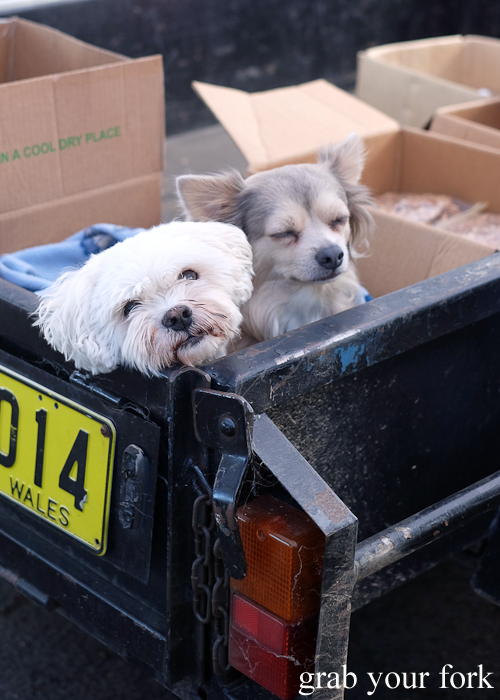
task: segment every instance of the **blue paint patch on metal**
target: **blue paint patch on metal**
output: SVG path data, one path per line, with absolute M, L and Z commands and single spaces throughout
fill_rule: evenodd
M 339 348 L 335 351 L 341 363 L 342 372 L 345 372 L 349 366 L 356 363 L 365 352 L 366 346 L 363 344 L 359 346 L 349 346 L 347 349 Z

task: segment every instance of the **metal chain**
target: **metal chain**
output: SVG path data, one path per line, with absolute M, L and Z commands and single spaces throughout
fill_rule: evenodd
M 214 619 L 216 637 L 212 650 L 212 657 L 214 672 L 219 675 L 225 675 L 231 668 L 228 661 L 230 576 L 223 565 L 219 538 L 215 540 L 213 547 L 211 543 L 215 529 L 215 520 L 212 504 L 212 491 L 201 471 L 195 466 L 197 477 L 196 490 L 198 495 L 193 504 L 192 525 L 195 541 L 195 559 L 192 566 L 191 575 L 193 598 L 193 610 L 196 617 L 202 624 L 208 624 Z
M 195 559 L 192 565 L 191 574 L 191 579 L 193 598 L 193 610 L 196 617 L 201 623 L 206 624 L 210 623 L 212 612 L 212 590 L 214 583 L 214 569 L 211 542 L 212 538 L 211 534 L 215 528 L 215 521 L 213 513 L 211 492 L 207 492 L 208 485 L 204 482 L 201 488 L 196 489 L 200 492 L 193 505 L 192 518 L 192 525 L 195 542 Z
M 228 572 L 223 565 L 220 545 L 220 541 L 218 538 L 213 547 L 215 582 L 212 592 L 212 614 L 215 621 L 216 631 L 217 636 L 212 651 L 212 655 L 213 667 L 216 674 L 220 675 L 224 675 L 229 672 L 231 667 L 228 661 L 229 623 L 230 587 L 230 578 Z

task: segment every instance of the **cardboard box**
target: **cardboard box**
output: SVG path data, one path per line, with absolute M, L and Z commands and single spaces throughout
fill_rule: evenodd
M 0 21 L 0 252 L 8 252 L 44 242 L 57 241 L 91 224 L 103 221 L 119 224 L 148 227 L 160 222 L 162 157 L 164 134 L 164 104 L 162 58 L 157 56 L 133 60 L 89 45 L 49 28 L 24 20 L 13 18 Z
M 432 131 L 462 139 L 500 150 L 500 98 L 493 98 L 474 102 L 444 107 L 437 110 L 430 127 Z
M 403 125 L 426 127 L 438 107 L 465 102 L 500 93 L 500 40 L 487 37 L 458 35 L 378 46 L 358 53 L 358 66 L 356 84 L 356 96 L 394 118 Z
M 392 119 L 325 81 L 315 81 L 308 84 L 251 94 L 232 89 L 197 83 L 193 87 L 221 122 L 249 162 L 249 172 L 255 172 L 291 163 L 315 162 L 317 149 L 326 144 L 339 141 L 355 130 L 363 137 L 367 147 L 367 157 L 362 179 L 375 195 L 388 191 L 447 194 L 472 202 L 489 201 L 491 211 L 500 212 L 500 153 L 451 138 L 409 128 L 403 129 Z M 363 282 L 373 296 L 380 296 L 489 255 L 493 249 L 430 226 L 409 222 L 384 212 L 372 209 L 378 227 L 371 243 L 369 256 L 358 261 L 358 266 Z

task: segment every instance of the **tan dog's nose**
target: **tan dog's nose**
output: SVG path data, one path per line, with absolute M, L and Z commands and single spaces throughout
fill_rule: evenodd
M 188 330 L 193 321 L 192 316 L 192 311 L 187 305 L 179 305 L 169 310 L 164 316 L 162 320 L 162 323 L 167 329 L 177 331 Z
M 327 269 L 334 270 L 338 268 L 343 263 L 344 253 L 340 247 L 341 246 L 333 245 L 318 251 L 315 257 L 318 264 Z

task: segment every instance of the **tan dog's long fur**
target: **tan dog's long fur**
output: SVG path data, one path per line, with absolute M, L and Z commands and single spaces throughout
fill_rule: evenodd
M 356 255 L 355 245 L 366 240 L 373 226 L 373 220 L 365 206 L 371 203 L 368 189 L 359 184 L 365 157 L 364 145 L 357 134 L 352 134 L 337 145 L 321 150 L 318 164 L 289 165 L 256 174 L 244 180 L 239 173 L 232 171 L 217 175 L 197 176 L 184 175 L 177 179 L 177 192 L 188 220 L 215 220 L 236 225 L 245 232 L 253 248 L 255 277 L 253 296 L 242 308 L 247 345 L 254 339 L 264 340 L 345 310 L 360 303 L 362 295 L 353 259 Z

